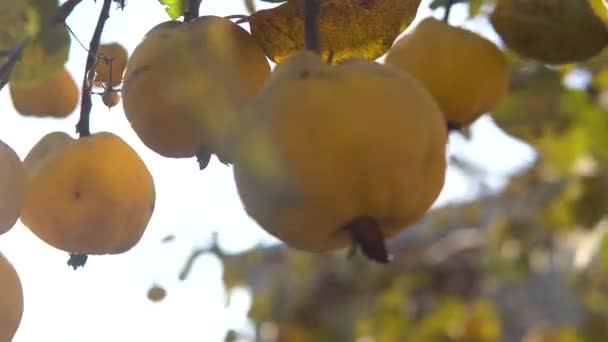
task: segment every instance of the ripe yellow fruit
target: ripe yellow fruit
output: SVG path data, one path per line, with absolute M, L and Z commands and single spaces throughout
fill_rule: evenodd
M 247 31 L 227 19 L 213 16 L 203 16 L 186 24 L 174 21 L 162 23 L 150 30 L 144 39 L 135 49 L 127 65 L 122 93 L 125 113 L 134 130 L 145 145 L 162 156 L 173 158 L 186 158 L 195 156 L 197 151 L 202 148 L 217 154 L 222 154 L 222 142 L 231 132 L 245 103 L 255 96 L 270 76 L 270 67 L 265 55 Z
M 255 124 L 241 135 L 240 145 L 242 149 L 235 159 L 234 174 L 239 194 L 247 212 L 263 228 L 289 245 L 304 250 L 315 252 L 331 251 L 348 246 L 356 239 L 354 229 L 363 234 L 380 235 L 381 243 L 423 216 L 435 200 L 443 186 L 446 166 L 445 146 L 447 139 L 446 125 L 437 104 L 422 84 L 406 73 L 386 65 L 360 60 L 329 67 L 318 55 L 299 50 L 277 67 L 273 75 L 254 103 Z M 268 141 L 267 158 L 256 159 L 255 155 L 264 149 L 251 150 L 251 146 L 259 145 L 266 137 Z
M 0 341 L 11 342 L 21 322 L 24 302 L 22 285 L 18 274 L 13 266 L 1 252 L 0 255 L 0 293 L 3 295 L 0 295 Z
M 583 61 L 599 53 L 608 43 L 608 28 L 601 18 L 606 16 L 605 9 L 601 9 L 598 4 L 590 5 L 589 0 L 529 0 L 525 1 L 507 0 L 499 0 L 490 16 L 490 20 L 494 28 L 509 48 L 524 57 L 534 59 L 547 64 L 563 64 Z
M 20 158 L 10 146 L 0 140 L 0 235 L 5 233 L 13 227 L 19 217 L 23 202 L 24 190 L 24 181 L 25 177 L 23 164 Z
M 385 63 L 408 72 L 423 83 L 439 104 L 448 123 L 461 127 L 469 125 L 484 113 L 492 109 L 508 93 L 510 78 L 510 71 L 505 56 L 493 43 L 471 31 L 450 25 L 437 19 L 430 17 L 424 19 L 410 32 L 396 42 L 388 52 Z
M 109 89 L 105 91 L 104 91 L 102 95 L 101 94 L 102 101 L 108 108 L 112 108 L 118 104 L 121 98 L 120 94 L 117 91 Z
M 32 86 L 18 86 L 9 82 L 9 91 L 14 106 L 17 112 L 25 116 L 46 117 L 51 117 L 62 118 L 66 117 L 74 111 L 79 101 L 79 89 L 68 70 L 64 67 L 56 75 L 40 84 Z
M 41 239 L 53 247 L 75 254 L 116 254 L 124 252 L 133 247 L 141 238 L 153 212 L 155 200 L 155 188 L 152 176 L 144 163 L 133 149 L 119 137 L 109 132 L 100 132 L 87 137 L 75 140 L 63 132 L 53 132 L 42 138 L 32 149 L 24 161 L 26 173 L 25 198 L 21 219 L 25 226 Z
M 95 68 L 96 75 L 95 80 L 96 85 L 100 86 L 104 85 L 107 87 L 114 87 L 119 85 L 122 81 L 128 58 L 128 53 L 125 47 L 118 43 L 114 42 L 112 43 L 100 44 L 98 51 L 99 58 Z

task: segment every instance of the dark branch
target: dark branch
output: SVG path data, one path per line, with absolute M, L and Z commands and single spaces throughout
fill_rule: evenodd
M 184 22 L 188 22 L 198 17 L 199 17 L 199 10 L 202 0 L 189 0 L 188 3 L 188 8 L 184 15 Z
M 452 6 L 454 5 L 456 1 L 454 0 L 448 0 L 445 6 L 445 10 L 443 20 L 444 22 L 448 23 L 451 10 Z
M 85 137 L 90 135 L 89 118 L 92 107 L 91 90 L 92 89 L 94 73 L 92 71 L 97 62 L 97 54 L 101 37 L 106 21 L 109 17 L 109 12 L 112 0 L 104 0 L 97 24 L 89 45 L 88 54 L 85 67 L 85 72 L 82 85 L 81 106 L 80 118 L 76 126 L 76 130 L 80 137 Z
M 82 0 L 67 0 L 66 2 L 61 5 L 57 14 L 55 22 L 59 23 L 60 22 L 64 22 L 78 4 L 82 2 Z
M 320 11 L 320 7 L 319 0 L 304 0 L 304 8 L 303 12 L 304 20 L 304 31 L 305 47 L 306 49 L 317 53 L 321 52 L 320 42 L 319 19 Z

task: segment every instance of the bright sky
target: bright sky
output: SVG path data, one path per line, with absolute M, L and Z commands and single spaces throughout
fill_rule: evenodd
M 275 241 L 247 217 L 239 201 L 232 178 L 231 169 L 213 160 L 205 171 L 199 171 L 195 160 L 165 159 L 148 150 L 137 138 L 126 120 L 120 105 L 109 111 L 95 95 L 91 121 L 92 131 L 111 131 L 120 135 L 139 152 L 155 178 L 157 197 L 155 212 L 141 242 L 129 252 L 116 256 L 90 257 L 85 268 L 74 271 L 66 265 L 67 254 L 42 243 L 19 222 L 10 232 L 0 237 L 0 249 L 18 270 L 24 289 L 25 307 L 23 319 L 14 342 L 46 341 L 53 342 L 202 341 L 222 341 L 226 328 L 242 326 L 246 321 L 245 313 L 249 304 L 249 296 L 245 290 L 233 292 L 230 308 L 225 308 L 226 293 L 221 282 L 221 264 L 216 257 L 200 257 L 187 281 L 181 282 L 176 278 L 192 248 L 208 245 L 212 231 L 220 231 L 219 244 L 229 252 L 243 251 L 263 239 L 270 242 Z M 486 117 L 474 126 L 472 143 L 453 136 L 449 149 L 461 153 L 500 174 L 512 171 L 515 165 L 532 158 L 531 149 L 501 134 Z M 78 119 L 77 112 L 65 120 L 23 118 L 14 112 L 6 87 L 0 94 L 0 107 L 3 111 L 0 138 L 14 148 L 22 158 L 43 135 L 55 129 L 74 134 L 74 126 Z M 129 0 L 125 12 L 112 10 L 101 41 L 119 41 L 131 52 L 142 37 L 153 26 L 168 19 L 161 5 L 154 0 Z M 102 1 L 86 0 L 78 6 L 67 22 L 83 43 L 88 46 Z M 449 171 L 446 186 L 437 204 L 470 196 L 470 185 L 457 171 Z M 242 1 L 204 0 L 201 14 L 229 15 L 246 13 Z M 86 52 L 73 40 L 68 68 L 80 84 L 83 75 Z M 150 303 L 146 297 L 146 290 L 156 282 L 168 290 L 167 298 L 159 303 Z M 452 23 L 464 16 L 464 7 L 455 6 Z M 176 240 L 165 245 L 159 242 L 166 234 L 175 234 Z M 502 176 L 489 179 L 494 186 L 502 186 Z M 429 14 L 424 4 L 418 18 Z M 466 23 L 478 31 L 482 28 L 474 23 Z

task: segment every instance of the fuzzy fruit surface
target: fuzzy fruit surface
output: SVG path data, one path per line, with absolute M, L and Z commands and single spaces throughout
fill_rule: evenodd
M 237 123 L 243 105 L 256 95 L 270 75 L 270 67 L 265 55 L 247 31 L 227 19 L 213 16 L 202 16 L 186 24 L 174 21 L 162 23 L 150 30 L 142 42 L 137 46 L 127 64 L 122 94 L 125 113 L 134 130 L 145 145 L 162 156 L 173 158 L 186 158 L 195 156 L 198 149 L 204 148 L 215 153 L 223 153 L 222 143 Z
M 9 91 L 14 106 L 17 112 L 24 116 L 45 117 L 51 117 L 62 118 L 66 117 L 74 111 L 79 101 L 79 89 L 69 71 L 64 67 L 54 76 L 41 83 L 31 86 L 22 86 L 9 83 Z
M 1 252 L 0 255 L 0 293 L 2 294 L 0 297 L 0 341 L 5 342 L 11 342 L 20 324 L 22 318 L 24 302 L 22 285 L 18 274 L 13 266 Z
M 410 33 L 405 35 L 392 46 L 386 57 L 385 63 L 408 72 L 423 83 L 439 104 L 447 121 L 460 126 L 466 126 L 491 109 L 509 92 L 510 71 L 504 54 L 491 42 L 475 33 L 462 28 L 452 26 L 434 18 L 430 17 L 422 20 Z
M 25 177 L 24 168 L 21 159 L 11 147 L 0 140 L 0 235 L 5 233 L 14 226 L 19 217 L 23 202 L 24 190 L 24 181 Z
M 144 163 L 133 149 L 119 137 L 109 132 L 100 132 L 87 137 L 75 140 L 63 132 L 52 132 L 42 138 L 32 149 L 24 161 L 26 173 L 25 198 L 21 219 L 25 226 L 43 241 L 56 248 L 75 254 L 117 254 L 129 250 L 140 240 L 151 217 L 155 201 L 155 190 L 153 178 Z
M 446 166 L 445 148 L 447 137 L 446 126 L 438 105 L 421 83 L 401 70 L 361 59 L 329 67 L 317 55 L 299 50 L 278 66 L 253 105 L 256 124 L 249 125 L 250 129 L 242 134 L 240 145 L 243 149 L 236 158 L 234 173 L 239 194 L 247 212 L 264 229 L 293 247 L 314 252 L 332 251 L 352 244 L 351 234 L 344 226 L 358 217 L 371 217 L 377 222 L 384 238 L 389 238 L 423 216 L 435 200 L 443 186 Z

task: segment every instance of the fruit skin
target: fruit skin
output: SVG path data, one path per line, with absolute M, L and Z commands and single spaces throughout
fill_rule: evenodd
M 26 173 L 25 199 L 21 217 L 23 224 L 42 240 L 54 247 L 75 254 L 116 254 L 125 252 L 134 246 L 141 238 L 153 212 L 155 199 L 155 190 L 153 178 L 144 163 L 133 149 L 119 137 L 109 132 L 101 132 L 76 140 L 62 132 L 53 132 L 43 137 L 32 149 L 24 161 Z
M 424 19 L 409 33 L 405 35 L 393 45 L 386 56 L 385 63 L 408 72 L 423 83 L 439 104 L 447 121 L 458 126 L 468 126 L 484 113 L 495 107 L 508 92 L 510 79 L 510 71 L 504 54 L 491 42 L 475 33 L 462 28 L 452 26 L 435 18 L 430 17 Z
M 583 61 L 597 54 L 608 45 L 608 28 L 601 18 L 595 12 L 600 7 L 589 5 L 588 0 L 529 0 L 525 1 L 517 0 L 499 0 L 489 17 L 490 21 L 496 32 L 500 35 L 506 46 L 524 57 L 534 59 L 547 64 L 563 64 Z
M 251 125 L 241 136 L 240 145 L 242 149 L 235 160 L 234 175 L 241 200 L 248 214 L 263 228 L 292 247 L 313 252 L 332 251 L 352 244 L 350 233 L 342 227 L 355 218 L 372 216 L 378 223 L 386 240 L 423 216 L 435 200 L 443 186 L 446 166 L 445 147 L 447 136 L 446 126 L 438 106 L 424 87 L 410 75 L 388 66 L 360 61 L 329 67 L 317 55 L 300 50 L 276 67 L 272 77 L 253 104 L 257 125 Z M 266 158 L 254 158 L 261 149 L 253 151 L 248 147 L 259 145 L 264 138 L 268 138 Z
M 24 186 L 24 181 L 25 177 L 23 164 L 20 158 L 10 146 L 0 140 L 0 235 L 5 233 L 11 229 L 18 220 L 23 202 Z
M 23 311 L 24 302 L 22 285 L 18 274 L 12 264 L 8 261 L 4 255 L 0 251 L 0 293 L 3 293 L 0 297 L 0 341 L 4 341 L 11 342 L 21 322 Z
M 105 90 L 101 96 L 102 98 L 102 102 L 109 108 L 116 106 L 119 102 L 121 98 L 120 94 L 116 91 L 112 90 Z
M 142 42 L 137 46 L 127 64 L 122 94 L 125 113 L 134 130 L 146 146 L 162 156 L 172 158 L 187 158 L 195 156 L 197 151 L 202 147 L 217 154 L 223 154 L 223 141 L 237 123 L 241 108 L 256 95 L 270 75 L 270 67 L 264 54 L 247 31 L 227 19 L 213 16 L 202 16 L 186 24 L 174 21 L 162 23 L 150 30 Z
M 95 83 L 99 86 L 105 85 L 110 87 L 114 87 L 120 85 L 127 62 L 128 58 L 128 53 L 125 47 L 118 43 L 114 42 L 112 43 L 100 44 L 98 51 L 98 55 L 104 57 L 99 59 L 95 67 L 96 76 L 95 77 Z M 112 59 L 111 66 L 111 73 L 110 70 L 110 61 L 105 59 Z
M 12 102 L 17 112 L 24 116 L 65 118 L 74 111 L 79 101 L 79 89 L 68 70 L 65 67 L 53 77 L 40 84 L 32 86 L 18 86 L 9 82 L 9 90 Z

